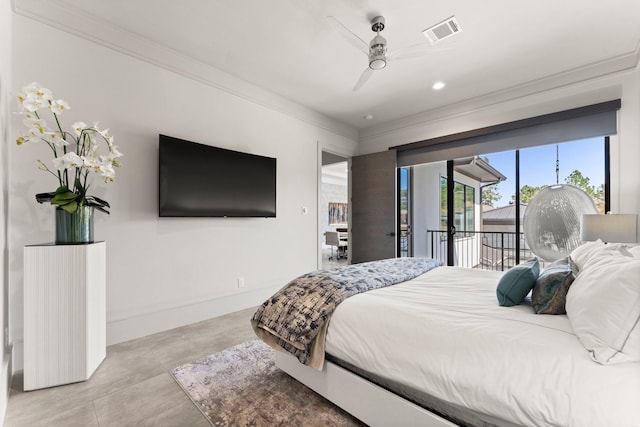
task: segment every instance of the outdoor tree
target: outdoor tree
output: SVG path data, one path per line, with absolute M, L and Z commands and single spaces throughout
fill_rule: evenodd
M 482 204 L 492 207 L 495 207 L 494 203 L 501 199 L 502 195 L 498 192 L 498 188 L 497 184 L 487 186 L 482 189 Z
M 520 204 L 528 204 L 533 197 L 541 190 L 546 187 L 546 185 L 540 186 L 533 186 L 525 185 L 520 188 Z M 511 204 L 515 203 L 515 195 L 512 195 Z
M 408 190 L 406 189 L 401 189 L 400 194 L 401 209 L 405 209 L 404 210 L 408 209 Z
M 591 185 L 589 177 L 585 177 L 579 170 L 573 170 L 565 180 L 565 183 L 575 186 L 585 191 L 591 198 L 595 199 L 599 199 L 603 198 L 604 194 L 604 190 L 603 185 L 597 186 Z

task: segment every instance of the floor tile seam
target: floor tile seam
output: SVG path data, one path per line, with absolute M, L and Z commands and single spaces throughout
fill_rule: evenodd
M 96 401 L 94 398 L 91 403 L 93 410 L 94 416 L 97 423 L 98 427 L 102 427 L 102 423 L 100 422 L 100 418 L 99 418 L 96 406 Z
M 161 411 L 155 413 L 156 416 L 160 416 L 165 413 L 175 408 L 177 408 L 184 403 L 188 403 L 191 405 L 192 409 L 199 412 L 198 409 L 189 398 L 188 396 L 173 377 L 169 371 L 167 371 L 153 377 L 152 378 L 160 377 L 166 375 L 172 379 L 174 384 L 180 391 L 184 395 L 185 399 L 181 402 L 178 398 L 169 405 L 165 405 Z M 102 399 L 105 397 L 102 397 L 93 401 L 93 406 L 95 415 L 98 422 L 98 426 L 102 427 L 103 423 L 100 422 L 100 418 L 99 413 L 97 406 L 97 401 Z M 129 387 L 133 387 L 140 383 L 135 383 Z M 127 387 L 121 391 L 125 391 L 128 387 Z M 104 424 L 105 426 L 108 424 Z
M 21 420 L 19 419 L 15 419 L 11 423 L 12 419 L 5 418 L 3 426 L 6 427 L 28 427 L 39 421 L 49 420 L 63 413 L 68 413 L 90 404 L 93 410 L 94 416 L 100 427 L 100 425 L 93 401 L 89 400 L 65 409 L 61 412 L 57 412 L 53 413 L 45 411 L 44 413 L 32 413 L 27 417 Z

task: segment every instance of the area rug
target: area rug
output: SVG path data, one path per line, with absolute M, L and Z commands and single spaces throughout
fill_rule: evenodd
M 253 340 L 175 368 L 171 372 L 177 382 L 212 425 L 217 427 L 246 426 L 258 427 L 285 426 L 361 426 L 365 425 L 356 419 L 282 371 L 275 366 L 275 351 L 260 341 Z

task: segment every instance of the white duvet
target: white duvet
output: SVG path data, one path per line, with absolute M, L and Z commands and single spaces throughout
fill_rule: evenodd
M 408 282 L 354 296 L 340 304 L 331 318 L 327 336 L 326 352 L 365 370 L 394 380 L 448 402 L 491 417 L 520 425 L 537 426 L 633 426 L 640 427 L 640 363 L 627 363 L 605 366 L 594 363 L 573 332 L 565 315 L 536 315 L 530 306 L 500 307 L 497 302 L 495 291 L 501 273 L 452 267 L 440 267 Z

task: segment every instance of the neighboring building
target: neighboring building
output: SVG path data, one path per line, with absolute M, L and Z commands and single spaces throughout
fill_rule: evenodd
M 480 157 L 474 156 L 455 160 L 454 165 L 454 224 L 457 230 L 455 242 L 456 265 L 473 267 L 481 263 L 481 238 L 477 231 L 482 230 L 482 216 L 481 195 L 483 187 L 506 180 L 505 176 Z M 413 167 L 412 211 L 413 255 L 433 257 L 445 261 L 447 252 L 446 226 L 446 189 L 447 183 L 446 162 L 437 162 Z
M 513 232 L 515 228 L 516 208 L 515 204 L 511 204 L 502 207 L 486 209 L 482 214 L 482 231 L 491 232 Z M 523 232 L 523 227 L 524 215 L 527 205 L 522 203 L 520 206 L 520 232 Z

